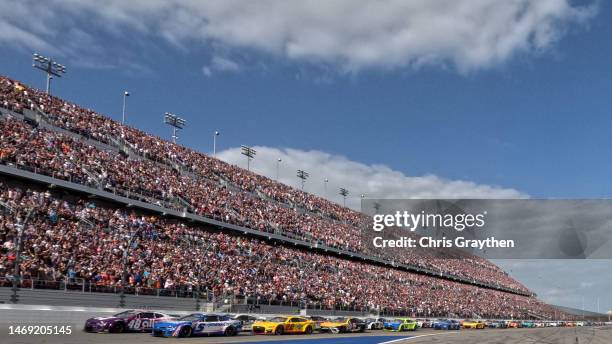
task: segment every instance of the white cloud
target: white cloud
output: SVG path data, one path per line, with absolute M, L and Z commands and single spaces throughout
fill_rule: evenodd
M 514 0 L 510 1 L 488 0 L 389 0 L 385 1 L 367 0 L 290 1 L 278 0 L 245 1 L 237 0 L 213 1 L 179 0 L 103 0 L 91 2 L 77 0 L 21 1 L 19 6 L 14 6 L 15 1 L 0 0 L 0 6 L 6 14 L 0 18 L 36 18 L 36 20 L 14 20 L 13 25 L 23 32 L 27 32 L 41 39 L 61 39 L 62 25 L 66 19 L 85 18 L 86 28 L 105 30 L 116 34 L 123 29 L 146 36 L 158 36 L 178 47 L 189 47 L 193 44 L 218 44 L 228 49 L 244 48 L 291 60 L 323 65 L 333 65 L 344 71 L 354 71 L 369 68 L 389 69 L 434 64 L 450 64 L 463 71 L 490 67 L 504 62 L 518 53 L 527 53 L 544 50 L 550 47 L 575 25 L 586 22 L 597 13 L 596 5 L 580 6 L 571 4 L 570 0 Z M 18 44 L 37 44 L 35 39 L 31 39 Z M 34 16 L 42 11 L 55 15 Z
M 447 180 L 433 175 L 419 176 L 409 176 L 383 165 L 368 165 L 345 158 L 318 151 L 305 151 L 293 149 L 281 149 L 259 146 L 254 148 L 257 152 L 255 159 L 251 163 L 251 170 L 276 180 L 277 167 L 277 159 L 281 158 L 279 173 L 279 180 L 284 183 L 299 188 L 301 186 L 296 175 L 297 168 L 309 172 L 310 176 L 305 185 L 305 190 L 329 199 L 338 203 L 342 203 L 342 198 L 338 194 L 338 188 L 343 187 L 349 190 L 351 194 L 346 205 L 358 210 L 360 206 L 360 195 L 364 194 L 370 198 L 389 198 L 393 199 L 406 198 L 523 198 L 528 196 L 516 190 L 474 183 L 469 181 Z M 246 168 L 246 158 L 240 154 L 240 148 L 231 148 L 216 154 L 219 158 L 227 162 Z M 325 178 L 329 180 L 326 191 Z
M 609 291 L 612 286 L 612 276 L 609 272 L 610 260 L 581 259 L 575 260 L 558 259 L 554 260 L 541 260 L 492 260 L 497 265 L 509 272 L 511 276 L 525 284 L 529 289 L 534 291 L 538 294 L 538 298 L 550 304 L 565 306 L 580 309 L 584 306 L 586 310 L 595 311 L 599 310 L 603 312 L 612 309 L 612 298 Z
M 212 76 L 213 73 L 218 72 L 237 72 L 241 70 L 241 66 L 236 62 L 230 59 L 223 57 L 218 56 L 214 56 L 209 64 L 203 67 L 203 73 L 207 76 Z

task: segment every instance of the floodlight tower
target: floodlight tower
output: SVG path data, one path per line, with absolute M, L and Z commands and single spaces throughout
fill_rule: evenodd
M 177 130 L 179 129 L 183 129 L 186 123 L 186 121 L 182 118 L 174 114 L 166 112 L 164 116 L 164 122 L 173 128 L 173 136 L 172 134 L 173 141 L 175 144 L 178 137 L 177 134 Z
M 66 67 L 58 63 L 50 58 L 34 53 L 33 56 L 33 62 L 32 66 L 37 69 L 41 70 L 46 73 L 46 93 L 50 95 L 50 83 L 53 76 L 61 78 L 64 73 L 66 73 Z
M 343 205 L 346 206 L 346 198 L 349 194 L 349 192 L 348 190 L 344 188 L 340 188 L 339 191 L 339 193 L 342 197 L 343 195 Z
M 131 94 L 127 91 L 124 91 L 123 96 L 123 100 L 122 117 L 122 124 L 125 124 L 126 110 L 126 100 L 130 95 Z
M 246 145 L 241 145 L 241 154 L 246 156 L 247 158 L 247 170 L 250 170 L 250 160 L 254 158 L 256 154 L 256 149 L 255 151 L 252 147 L 244 146 Z
M 324 180 L 324 192 L 326 199 L 327 197 L 327 187 L 329 180 L 330 179 L 326 178 Z
M 215 131 L 213 137 L 213 157 L 216 157 L 216 144 L 217 138 L 220 134 L 220 132 L 219 131 Z
M 302 192 L 304 188 L 304 184 L 306 180 L 309 176 L 309 173 L 300 169 L 298 169 L 297 172 L 297 176 L 300 180 L 301 178 L 301 186 Z
M 278 182 L 279 178 L 280 164 L 282 161 L 281 157 L 280 159 L 279 157 L 276 162 L 276 179 Z

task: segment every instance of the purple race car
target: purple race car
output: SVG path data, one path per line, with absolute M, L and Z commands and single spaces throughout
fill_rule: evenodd
M 137 332 L 152 332 L 153 324 L 157 321 L 167 321 L 175 319 L 172 316 L 157 312 L 132 310 L 128 310 L 109 317 L 103 317 L 91 318 L 87 320 L 84 327 L 84 331 L 89 332 L 103 332 L 107 331 L 110 333 Z

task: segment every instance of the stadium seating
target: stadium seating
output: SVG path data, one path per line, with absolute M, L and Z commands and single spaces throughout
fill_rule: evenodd
M 461 317 L 528 317 L 532 314 L 552 315 L 553 309 L 534 298 L 488 289 L 428 276 L 392 269 L 268 243 L 255 239 L 188 225 L 179 221 L 115 207 L 73 194 L 55 193 L 40 187 L 25 188 L 13 181 L 0 181 L 0 243 L 0 276 L 9 277 L 13 274 L 15 243 L 22 223 L 25 243 L 20 268 L 22 280 L 83 279 L 97 288 L 119 286 L 125 263 L 128 284 L 146 295 L 148 290 L 206 290 L 218 296 L 257 297 L 263 300 L 303 302 L 325 308 L 346 308 L 390 311 L 401 310 L 420 316 L 445 316 L 452 314 Z
M 61 158 L 55 153 L 40 156 L 44 150 L 33 151 L 27 144 L 19 148 L 13 147 L 13 154 L 20 154 L 19 166 L 79 183 L 96 184 L 110 191 L 174 209 L 182 209 L 235 224 L 269 232 L 279 232 L 311 242 L 379 257 L 380 252 L 371 252 L 361 243 L 359 226 L 366 221 L 363 215 L 326 200 L 292 188 L 264 177 L 124 125 L 91 111 L 25 86 L 6 77 L 0 77 L 0 105 L 15 112 L 36 111 L 53 125 L 79 135 L 81 140 L 41 130 L 36 133 L 38 140 L 54 140 L 56 152 L 63 150 Z M 485 260 L 475 257 L 467 259 L 445 259 L 400 253 L 386 259 L 486 283 L 493 281 L 501 286 L 528 293 L 526 288 L 508 276 L 499 268 Z M 84 138 L 108 145 L 108 151 L 85 143 Z M 17 161 L 4 152 L 6 162 Z M 19 129 L 26 132 L 31 129 L 24 124 Z M 57 163 L 62 159 L 66 161 L 61 166 Z M 127 154 L 119 155 L 119 149 Z
M 529 296 L 529 290 L 492 263 L 476 256 L 464 255 L 445 259 L 422 252 L 393 251 L 373 252 L 361 243 L 361 228 L 368 219 L 362 214 L 195 151 L 121 124 L 92 111 L 28 87 L 7 77 L 0 77 L 0 107 L 25 116 L 5 116 L 0 121 L 0 163 L 13 166 L 168 208 L 188 212 L 264 232 L 278 233 L 312 243 L 372 256 L 515 291 L 523 295 L 508 293 L 319 254 L 305 252 L 221 233 L 214 234 L 179 223 L 117 209 L 99 208 L 83 199 L 70 204 L 54 199 L 54 205 L 41 208 L 47 194 L 36 193 L 41 203 L 37 207 L 38 221 L 51 229 L 50 235 L 74 235 L 72 242 L 86 242 L 88 249 L 53 245 L 28 241 L 26 247 L 31 253 L 25 263 L 36 265 L 38 278 L 53 279 L 78 276 L 96 284 L 117 285 L 125 243 L 118 239 L 137 228 L 145 228 L 139 233 L 138 254 L 130 260 L 130 286 L 165 288 L 202 286 L 221 294 L 255 295 L 269 299 L 305 300 L 331 307 L 339 305 L 355 307 L 382 307 L 390 309 L 411 309 L 422 314 L 466 314 L 478 312 L 500 316 L 524 312 L 546 312 L 548 307 Z M 6 264 L 14 253 L 11 247 L 14 229 L 10 224 L 20 220 L 6 215 L 2 218 L 3 274 L 10 275 L 10 269 Z M 29 193 L 21 189 L 8 189 L 4 184 L 3 199 L 9 203 L 14 193 L 20 199 Z M 222 267 L 229 256 L 245 271 L 230 272 Z M 209 242 L 216 251 L 203 250 L 202 245 L 192 245 L 194 236 L 198 243 Z M 207 265 L 207 278 L 201 277 L 198 266 Z M 95 232 L 84 231 L 82 224 L 85 218 Z M 182 245 L 188 243 L 194 251 L 188 257 Z M 46 211 L 49 218 L 63 218 L 51 223 L 43 216 Z M 99 270 L 92 262 L 93 256 L 100 262 Z M 28 264 L 23 271 L 33 271 Z M 218 259 L 218 265 L 208 265 Z M 295 278 L 306 275 L 300 282 Z

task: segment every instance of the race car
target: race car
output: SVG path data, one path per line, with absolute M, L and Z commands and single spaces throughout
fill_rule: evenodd
M 522 326 L 521 322 L 515 321 L 510 321 L 509 323 L 508 321 L 507 328 L 521 328 Z
M 408 318 L 398 318 L 393 320 L 385 322 L 383 326 L 385 331 L 396 331 L 400 332 L 405 331 L 415 331 L 417 328 L 417 323 L 415 320 Z
M 152 333 L 153 336 L 170 337 L 185 337 L 211 335 L 221 335 L 232 336 L 237 334 L 242 330 L 242 325 L 240 321 L 230 319 L 230 317 L 225 315 L 220 315 L 200 313 L 194 313 L 172 321 L 163 321 L 155 322 Z
M 136 332 L 151 332 L 153 325 L 156 321 L 165 321 L 175 319 L 171 316 L 163 313 L 147 311 L 132 310 L 128 310 L 116 314 L 110 317 L 99 317 L 87 319 L 84 326 L 84 331 L 89 332 L 103 332 L 107 331 L 111 333 Z
M 350 317 L 341 317 L 336 319 L 324 322 L 321 325 L 321 331 L 324 332 L 338 333 L 357 332 L 365 332 L 367 325 L 364 321 L 358 318 Z
M 420 328 L 430 328 L 432 327 L 432 323 L 430 320 L 426 319 L 417 319 L 416 321 L 419 329 Z
M 490 328 L 506 328 L 507 326 L 507 324 L 505 322 L 501 321 L 488 321 L 486 324 L 487 327 Z
M 525 321 L 521 322 L 521 327 L 524 328 L 535 328 L 536 326 L 535 322 L 531 321 Z
M 462 323 L 462 328 L 467 329 L 483 329 L 485 328 L 485 324 L 484 323 L 480 321 L 470 320 L 464 320 Z
M 324 322 L 328 321 L 328 319 L 324 317 L 320 316 L 306 316 L 305 318 L 313 321 L 314 323 L 314 330 L 316 331 L 320 331 L 321 329 L 321 324 Z
M 433 328 L 436 330 L 459 330 L 461 327 L 460 323 L 456 320 L 450 319 L 437 319 L 433 324 Z
M 366 328 L 369 330 L 379 330 L 383 329 L 384 321 L 385 320 L 381 318 L 375 319 L 377 318 L 367 318 L 363 320 L 366 324 Z
M 286 317 L 274 317 L 264 321 L 256 321 L 252 326 L 252 330 L 254 334 L 270 334 L 281 335 L 287 333 L 295 333 L 312 334 L 316 324 L 311 320 L 302 317 L 294 316 L 288 316 Z
M 242 315 L 237 315 L 233 317 L 233 320 L 240 321 L 242 326 L 242 331 L 251 331 L 253 323 L 257 320 L 257 318 L 251 315 L 241 314 Z

